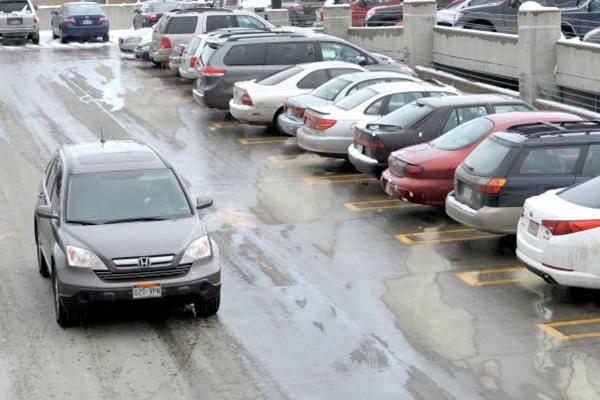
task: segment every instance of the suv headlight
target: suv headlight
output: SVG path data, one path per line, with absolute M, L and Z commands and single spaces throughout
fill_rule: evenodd
M 90 268 L 94 270 L 107 270 L 107 268 L 101 260 L 92 252 L 86 249 L 71 245 L 67 245 L 66 250 L 67 258 L 69 266 L 74 267 L 79 267 Z
M 209 257 L 212 255 L 210 240 L 207 234 L 191 242 L 186 249 L 184 254 L 179 264 L 186 264 L 193 263 L 194 261 Z

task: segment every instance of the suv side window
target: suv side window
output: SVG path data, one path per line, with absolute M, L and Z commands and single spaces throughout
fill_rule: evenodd
M 582 175 L 587 176 L 600 176 L 600 145 L 590 145 L 583 168 Z
M 234 17 L 237 19 L 237 26 L 242 28 L 246 28 L 261 29 L 268 30 L 267 26 L 264 24 L 259 20 L 253 17 L 245 15 L 238 15 Z
M 358 64 L 359 58 L 363 57 L 370 61 L 370 57 L 354 48 L 349 46 L 342 43 L 332 42 L 320 42 L 322 57 L 323 61 L 343 61 Z M 367 62 L 370 64 L 372 62 Z
M 487 110 L 485 106 L 473 106 L 471 107 L 463 107 L 454 109 L 451 113 L 443 129 L 443 133 L 447 132 L 455 127 L 475 118 L 482 116 L 487 115 Z
M 316 54 L 313 42 L 288 42 L 286 43 L 270 43 L 268 46 L 265 64 L 268 65 L 290 65 L 316 61 Z
M 56 163 L 56 179 L 53 185 L 51 194 L 50 195 L 50 200 L 52 207 L 53 211 L 58 211 L 60 203 L 60 194 L 62 186 L 62 166 L 59 160 Z
M 195 32 L 196 30 L 198 18 L 197 16 L 178 16 L 176 17 L 171 17 L 168 21 L 164 27 L 164 33 L 169 34 L 190 34 Z
M 350 73 L 361 72 L 358 70 L 347 68 L 332 68 L 334 69 L 329 69 L 329 73 L 332 79 L 338 76 Z
M 232 18 L 228 15 L 208 15 L 206 18 L 206 32 L 211 32 L 220 29 L 233 27 L 233 23 Z
M 542 148 L 534 148 L 529 150 L 519 169 L 519 174 L 526 175 L 551 174 L 573 174 L 581 149 L 578 147 L 556 147 Z
M 264 65 L 265 61 L 266 44 L 258 43 L 260 44 L 244 44 L 231 47 L 224 58 L 225 65 L 232 66 L 255 65 Z
M 297 83 L 297 87 L 303 89 L 312 89 L 316 88 L 329 80 L 327 70 L 322 70 L 314 71 L 303 78 Z

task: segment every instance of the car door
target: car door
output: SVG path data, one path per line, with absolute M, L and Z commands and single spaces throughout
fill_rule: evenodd
M 314 42 L 310 41 L 295 41 L 293 42 L 283 42 L 269 43 L 267 46 L 267 52 L 265 61 L 264 72 L 267 75 L 278 71 L 288 66 L 309 62 L 313 62 L 318 60 Z
M 338 42 L 319 41 L 319 50 L 322 61 L 343 61 L 359 65 L 361 61 L 366 60 L 368 64 L 376 64 L 375 60 L 367 54 L 354 47 L 344 43 Z

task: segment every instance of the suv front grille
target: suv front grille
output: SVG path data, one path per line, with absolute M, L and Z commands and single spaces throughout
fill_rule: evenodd
M 173 278 L 183 276 L 187 274 L 191 268 L 191 264 L 184 265 L 181 265 L 175 268 L 165 269 L 155 269 L 157 270 L 145 269 L 133 270 L 121 272 L 103 271 L 95 271 L 96 275 L 101 279 L 105 281 L 125 281 L 138 280 L 162 278 Z

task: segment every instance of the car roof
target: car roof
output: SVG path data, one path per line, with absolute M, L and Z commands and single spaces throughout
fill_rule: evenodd
M 521 145 L 525 144 L 533 146 L 540 145 L 558 145 L 594 143 L 600 143 L 600 121 L 584 121 L 566 122 L 559 123 L 541 122 L 534 124 L 530 124 L 494 134 L 493 137 L 512 144 Z
M 258 34 L 251 34 L 231 35 L 224 40 L 222 39 L 214 41 L 219 44 L 223 44 L 229 42 L 234 42 L 236 41 L 248 43 L 256 42 L 263 43 L 265 42 L 265 37 L 269 37 L 269 42 L 275 41 L 306 40 L 312 40 L 325 39 L 334 42 L 344 42 L 344 40 L 339 38 L 323 34 L 307 32 L 287 31 L 265 31 L 264 33 Z
M 534 111 L 517 111 L 519 112 L 514 112 L 491 114 L 484 117 L 492 121 L 496 125 L 510 125 L 529 124 L 533 122 L 553 120 L 554 121 L 582 121 L 582 118 L 573 114 L 562 112 Z
M 392 93 L 400 91 L 421 91 L 425 90 L 442 91 L 444 90 L 442 89 L 453 90 L 453 88 L 438 84 L 424 81 L 419 81 L 415 82 L 406 80 L 408 81 L 388 82 L 384 83 L 380 83 L 373 85 L 367 87 L 381 94 L 385 94 Z
M 77 174 L 114 171 L 131 170 L 156 169 L 162 169 L 170 166 L 153 148 L 145 144 L 134 141 L 101 141 L 70 145 L 65 146 L 61 149 L 66 162 L 66 167 L 70 174 Z
M 99 7 L 99 4 L 95 2 L 67 2 L 69 3 L 65 3 L 61 4 L 64 6 L 81 5 L 98 5 Z
M 423 98 L 416 100 L 420 104 L 427 105 L 436 108 L 451 106 L 465 106 L 475 104 L 494 104 L 517 103 L 521 103 L 525 104 L 523 101 L 507 95 L 493 95 L 485 94 L 483 95 L 462 95 L 442 97 L 435 97 Z
M 408 75 L 399 72 L 391 71 L 365 71 L 363 72 L 357 72 L 345 74 L 343 76 L 344 79 L 355 83 L 373 79 L 384 78 L 403 78 L 409 81 L 415 80 L 419 82 L 418 78 L 412 77 Z

